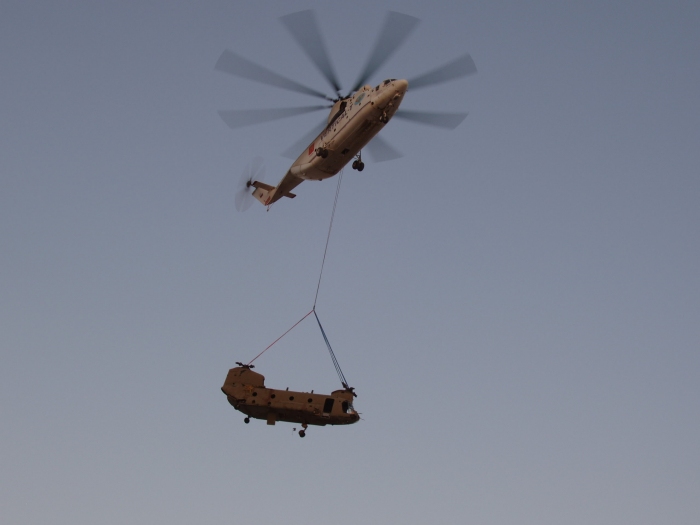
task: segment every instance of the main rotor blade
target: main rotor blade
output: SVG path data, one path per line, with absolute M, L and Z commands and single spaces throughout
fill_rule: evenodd
M 256 64 L 236 54 L 229 50 L 225 50 L 219 58 L 214 69 L 233 75 L 265 84 L 329 100 L 334 100 L 322 93 L 276 73 L 262 66 Z
M 337 94 L 340 92 L 341 88 L 330 60 L 326 48 L 325 43 L 321 35 L 315 15 L 312 10 L 307 10 L 295 13 L 281 17 L 280 19 L 295 40 L 310 59 L 327 80 Z
M 328 109 L 328 106 L 306 106 L 308 107 L 286 108 L 260 109 L 244 110 L 219 110 L 218 112 L 221 117 L 228 126 L 233 129 L 276 120 L 312 112 L 324 109 Z
M 431 112 L 399 110 L 393 115 L 395 117 L 423 124 L 424 124 L 451 129 L 455 129 L 466 117 L 468 113 L 453 113 Z
M 396 159 L 401 157 L 404 155 L 397 150 L 381 137 L 377 135 L 365 146 L 374 162 L 382 162 Z
M 468 53 L 455 60 L 408 81 L 409 89 L 416 89 L 444 82 L 472 74 L 476 73 L 477 71 L 474 61 Z
M 295 159 L 301 155 L 302 153 L 311 143 L 327 126 L 327 119 L 325 119 L 317 125 L 311 130 L 282 153 L 281 155 L 291 159 Z
M 420 20 L 414 17 L 396 12 L 389 12 L 386 18 L 377 41 L 368 61 L 358 79 L 352 87 L 350 94 L 356 91 L 377 71 L 400 46 L 414 29 Z

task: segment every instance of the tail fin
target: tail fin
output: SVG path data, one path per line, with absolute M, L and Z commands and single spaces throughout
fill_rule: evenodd
M 258 181 L 255 181 L 251 184 L 256 188 L 252 195 L 264 205 L 270 204 L 273 193 L 275 188 L 274 187 Z
M 282 197 L 294 198 L 296 195 L 290 192 L 286 192 L 280 195 L 275 192 L 276 188 L 272 186 L 258 181 L 255 181 L 251 184 L 256 188 L 252 195 L 264 205 L 268 206 Z

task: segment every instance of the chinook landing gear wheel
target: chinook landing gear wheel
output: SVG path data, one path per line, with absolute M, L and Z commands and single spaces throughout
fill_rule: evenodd
M 305 432 L 308 427 L 308 424 L 306 423 L 302 423 L 302 429 L 300 429 L 298 433 L 301 438 L 304 438 L 306 434 L 306 432 Z
M 327 149 L 325 148 L 320 147 L 316 149 L 316 155 L 324 159 L 327 158 L 329 153 Z
M 364 167 L 365 166 L 363 162 L 360 161 L 357 166 L 357 171 L 363 171 Z
M 248 418 L 247 416 L 244 420 L 244 423 L 249 424 L 250 420 L 249 416 Z

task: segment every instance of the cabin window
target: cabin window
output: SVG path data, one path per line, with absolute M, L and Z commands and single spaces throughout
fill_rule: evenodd
M 326 414 L 330 414 L 332 410 L 334 403 L 334 398 L 327 398 L 324 403 L 323 409 L 323 413 Z

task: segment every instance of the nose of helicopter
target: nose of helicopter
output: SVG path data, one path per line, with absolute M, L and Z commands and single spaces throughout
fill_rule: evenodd
M 404 79 L 399 79 L 401 80 L 396 80 L 394 83 L 394 88 L 395 86 L 396 90 L 403 94 L 407 91 L 408 87 L 408 81 Z

